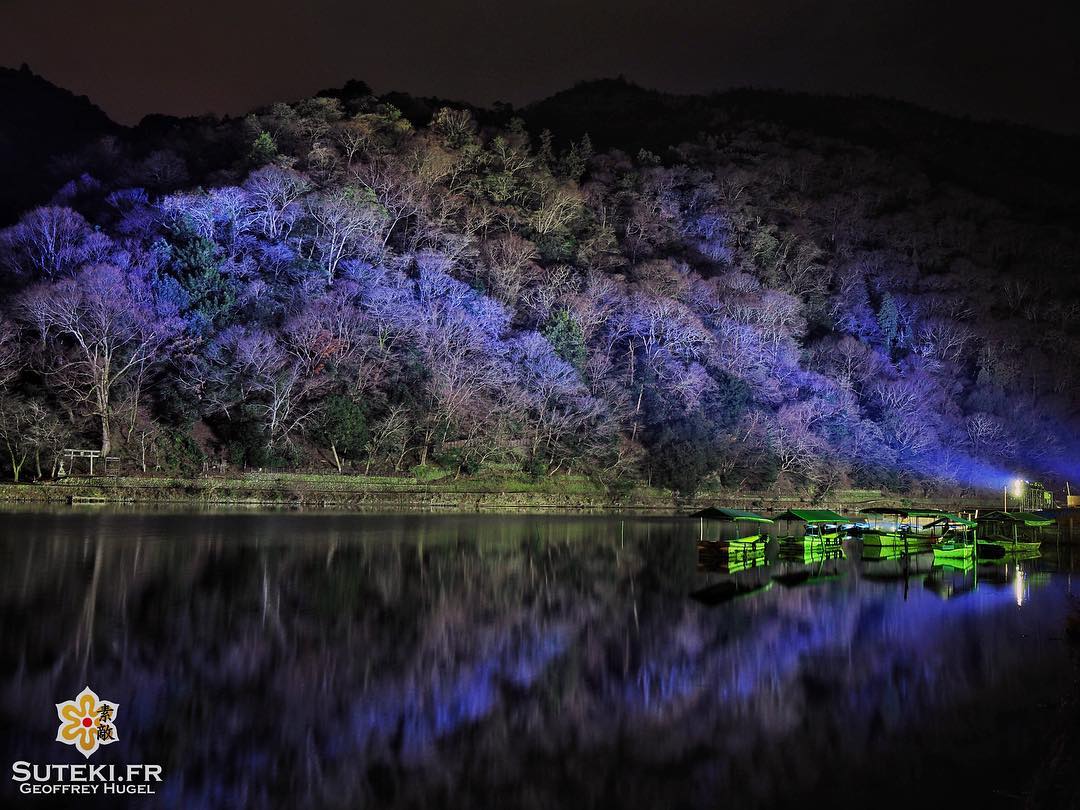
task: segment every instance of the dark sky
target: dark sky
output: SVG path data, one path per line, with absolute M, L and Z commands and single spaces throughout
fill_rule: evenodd
M 959 114 L 1013 120 L 1066 131 L 1080 132 L 1080 107 L 1075 100 L 1080 60 L 1080 3 L 1032 0 L 1010 4 L 967 0 L 469 0 L 385 0 L 379 4 L 360 0 L 179 0 L 0 0 L 0 63 L 15 67 L 24 62 L 53 82 L 89 96 L 115 118 L 129 124 L 149 112 L 181 114 L 240 112 L 268 101 L 297 98 L 356 77 L 380 91 L 396 89 L 486 103 L 498 99 L 519 103 L 545 96 L 580 79 L 624 75 L 646 86 L 678 91 L 702 91 L 748 85 L 812 91 L 864 92 L 898 97 Z

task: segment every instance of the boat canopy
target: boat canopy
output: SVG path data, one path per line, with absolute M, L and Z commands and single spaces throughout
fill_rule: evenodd
M 728 508 L 708 507 L 692 514 L 692 517 L 706 518 L 725 521 L 740 522 L 744 521 L 749 522 L 767 523 L 772 524 L 773 520 L 754 513 L 742 510 Z
M 894 516 L 908 518 L 931 517 L 938 518 L 953 517 L 942 510 L 930 509 L 898 508 L 887 507 L 883 508 L 876 507 L 860 510 L 860 514 L 868 515 L 889 516 Z
M 782 521 L 799 521 L 811 524 L 841 524 L 850 523 L 849 519 L 833 511 L 824 509 L 791 509 L 778 516 L 775 520 Z
M 976 521 L 967 519 L 957 515 L 949 513 L 942 516 L 928 525 L 932 528 L 940 525 L 953 526 L 959 526 L 967 528 L 973 528 L 977 525 Z
M 1030 512 L 1019 511 L 1013 512 L 994 511 L 980 516 L 977 522 L 1004 522 L 1017 523 L 1032 527 L 1042 527 L 1054 525 L 1055 521 L 1051 518 Z

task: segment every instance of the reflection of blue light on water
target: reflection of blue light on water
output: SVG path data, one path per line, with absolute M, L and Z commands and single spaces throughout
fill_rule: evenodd
M 885 681 L 851 689 L 848 700 L 868 706 L 881 700 L 881 689 L 892 690 L 902 699 L 908 688 L 904 677 L 919 677 L 933 684 L 943 677 L 937 657 L 949 655 L 949 641 L 978 615 L 1005 609 L 1014 603 L 1011 587 L 980 589 L 945 602 L 929 592 L 915 591 L 906 602 L 897 601 L 890 588 L 854 590 L 821 588 L 807 595 L 800 609 L 788 610 L 781 600 L 782 590 L 760 594 L 744 606 L 754 630 L 746 637 L 696 656 L 675 656 L 664 647 L 671 628 L 656 628 L 650 637 L 643 629 L 641 661 L 621 677 L 609 674 L 600 687 L 619 716 L 662 715 L 703 699 L 711 703 L 748 704 L 760 699 L 782 700 L 784 693 L 807 669 L 807 662 L 860 645 L 875 652 L 861 657 L 863 678 L 877 672 Z M 560 627 L 537 637 L 500 643 L 482 660 L 432 674 L 430 683 L 374 689 L 360 700 L 352 713 L 354 741 L 365 749 L 386 747 L 396 738 L 404 761 L 417 762 L 440 740 L 489 715 L 500 701 L 501 683 L 524 689 L 534 685 L 551 661 L 568 649 L 569 637 Z
M 621 710 L 658 714 L 707 693 L 724 701 L 748 701 L 780 690 L 796 681 L 809 660 L 838 650 L 846 653 L 854 645 L 880 648 L 878 657 L 864 656 L 863 666 L 889 673 L 899 659 L 922 663 L 921 676 L 935 683 L 941 675 L 938 668 L 926 664 L 929 657 L 948 654 L 948 646 L 942 642 L 953 637 L 977 615 L 999 611 L 1014 604 L 1011 588 L 982 588 L 945 602 L 931 593 L 918 591 L 905 602 L 898 602 L 889 590 L 868 593 L 841 589 L 821 589 L 808 596 L 810 618 L 801 612 L 788 615 L 779 609 L 773 617 L 750 616 L 756 627 L 750 637 L 698 658 L 665 665 L 665 653 L 661 648 L 652 660 L 647 659 L 620 691 Z M 757 603 L 746 607 L 752 613 L 782 598 L 783 591 L 774 591 L 753 596 Z M 872 690 L 864 696 L 867 702 L 877 699 Z M 658 647 L 664 644 L 661 630 Z
M 398 685 L 375 690 L 364 695 L 352 711 L 352 728 L 355 741 L 363 748 L 388 746 L 399 734 L 402 755 L 407 761 L 421 758 L 439 740 L 484 717 L 498 704 L 501 684 L 506 683 L 522 689 L 530 686 L 550 662 L 565 650 L 568 637 L 562 628 L 555 627 L 536 638 L 520 639 L 513 643 L 497 643 L 482 661 L 462 665 L 446 672 L 433 672 L 429 684 Z

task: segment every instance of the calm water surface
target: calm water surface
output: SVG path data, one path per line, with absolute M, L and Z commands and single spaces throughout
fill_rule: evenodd
M 119 742 L 99 751 L 92 763 L 162 762 L 166 776 L 159 793 L 130 807 L 727 808 L 831 806 L 1015 807 L 1055 732 L 1062 698 L 1074 684 L 1075 670 L 1061 632 L 1080 565 L 1080 548 L 1045 546 L 1041 559 L 957 569 L 934 568 L 931 554 L 896 560 L 864 560 L 858 543 L 847 541 L 843 556 L 806 563 L 773 543 L 763 564 L 732 574 L 723 560 L 699 559 L 697 520 L 602 517 L 181 513 L 75 510 L 0 513 L 1 761 L 83 762 L 74 749 L 56 743 L 55 703 L 74 697 L 86 684 L 118 704 Z M 27 799 L 5 778 L 3 806 L 97 807 L 92 799 Z

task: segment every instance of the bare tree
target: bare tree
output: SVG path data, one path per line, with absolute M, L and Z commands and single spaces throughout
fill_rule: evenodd
M 97 266 L 81 271 L 76 277 L 34 286 L 20 297 L 17 311 L 38 333 L 43 349 L 43 370 L 52 384 L 76 405 L 87 408 L 101 423 L 101 452 L 107 456 L 112 451 L 112 426 L 114 396 L 117 389 L 161 359 L 180 330 L 179 320 L 158 312 L 150 283 L 137 275 L 109 266 Z
M 348 186 L 332 191 L 320 192 L 307 198 L 307 211 L 315 226 L 313 246 L 327 277 L 327 284 L 332 284 L 342 260 L 350 257 L 377 258 L 385 243 L 388 222 L 386 214 L 368 189 Z
M 0 317 L 0 391 L 6 388 L 18 374 L 24 364 L 23 350 L 18 341 L 18 331 L 12 323 Z
M 8 264 L 15 271 L 31 276 L 57 277 L 74 272 L 81 264 L 106 260 L 111 241 L 104 235 L 95 232 L 80 214 L 66 207 L 40 207 L 28 213 L 15 225 L 0 234 L 0 239 L 4 244 Z
M 26 462 L 33 456 L 38 478 L 42 477 L 41 456 L 43 452 L 51 453 L 54 460 L 58 454 L 60 440 L 64 432 L 58 420 L 39 402 L 18 396 L 0 399 L 0 439 L 6 452 L 8 462 L 11 467 L 14 481 L 18 482 Z
M 293 171 L 270 165 L 253 172 L 248 178 L 244 186 L 256 223 L 266 237 L 272 240 L 287 237 L 293 223 L 301 211 L 299 202 L 310 186 L 303 176 Z
M 531 272 L 535 269 L 534 261 L 538 255 L 534 244 L 513 234 L 485 242 L 482 252 L 486 269 L 485 276 L 497 298 L 509 304 L 516 304 Z

